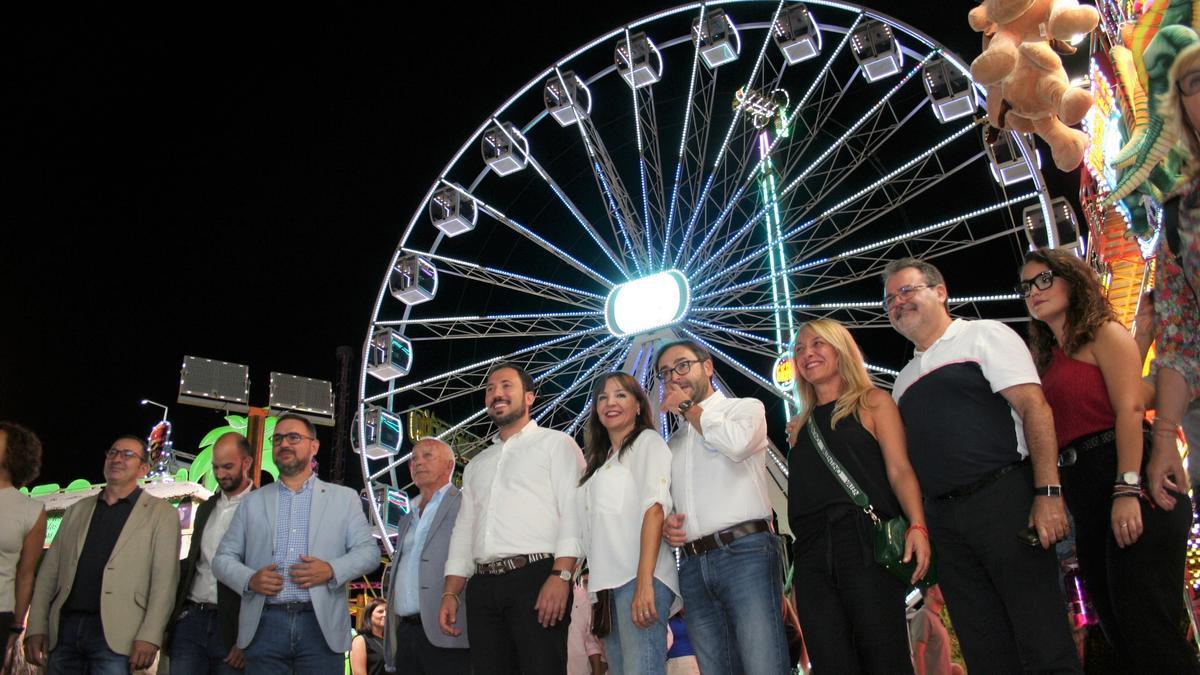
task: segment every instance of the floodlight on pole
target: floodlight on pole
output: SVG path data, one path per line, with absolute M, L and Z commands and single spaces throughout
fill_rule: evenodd
M 168 414 L 168 407 L 160 403 L 147 399 L 142 399 L 139 404 L 143 406 L 150 405 L 157 406 L 163 410 L 163 414 L 162 421 L 166 421 Z

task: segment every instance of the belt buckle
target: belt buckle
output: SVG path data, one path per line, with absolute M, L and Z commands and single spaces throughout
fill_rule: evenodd
M 1078 461 L 1078 454 L 1076 450 L 1073 446 L 1068 446 L 1063 452 L 1059 454 L 1058 461 L 1058 466 L 1061 467 L 1073 466 Z

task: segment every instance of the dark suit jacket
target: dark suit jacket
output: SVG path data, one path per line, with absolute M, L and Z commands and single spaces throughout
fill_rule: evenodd
M 221 496 L 220 490 L 198 507 L 188 556 L 180 562 L 180 574 L 174 608 L 168 626 L 169 631 L 173 629 L 181 614 L 194 579 L 201 550 L 201 543 L 207 521 Z M 229 648 L 236 644 L 240 606 L 240 595 L 236 592 L 218 581 L 217 585 L 219 630 L 223 645 Z M 167 641 L 168 645 L 171 636 L 169 632 Z

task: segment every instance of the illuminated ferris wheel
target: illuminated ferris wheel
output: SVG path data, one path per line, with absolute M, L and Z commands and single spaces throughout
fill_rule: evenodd
M 599 36 L 537 74 L 482 122 L 445 166 L 405 227 L 377 295 L 364 351 L 355 444 L 381 529 L 387 521 L 388 488 L 406 488 L 409 433 L 447 439 L 465 462 L 485 445 L 492 431 L 480 390 L 487 369 L 502 360 L 522 363 L 538 383 L 533 418 L 576 436 L 585 420 L 593 378 L 609 370 L 630 371 L 659 396 L 650 360 L 661 341 L 687 337 L 707 346 L 731 392 L 763 399 L 776 425 L 795 409 L 780 362 L 799 322 L 822 316 L 848 323 L 865 350 L 873 375 L 886 385 L 906 358 L 904 340 L 893 333 L 882 310 L 879 274 L 888 261 L 908 254 L 930 259 L 953 271 L 951 308 L 956 314 L 1015 320 L 1025 313 L 1008 283 L 1029 243 L 1059 243 L 1052 209 L 1031 140 L 1006 134 L 987 144 L 978 91 L 965 64 L 926 35 L 876 11 L 842 2 L 710 2 L 662 11 Z M 786 492 L 786 459 L 773 449 L 770 465 L 777 503 Z

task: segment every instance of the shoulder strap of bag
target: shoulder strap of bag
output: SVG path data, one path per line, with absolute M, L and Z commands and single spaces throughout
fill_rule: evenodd
M 835 476 L 855 505 L 861 508 L 872 520 L 877 526 L 881 521 L 873 510 L 868 497 L 829 450 L 813 416 L 811 414 L 805 425 L 808 430 L 809 435 L 821 458 L 831 473 Z

